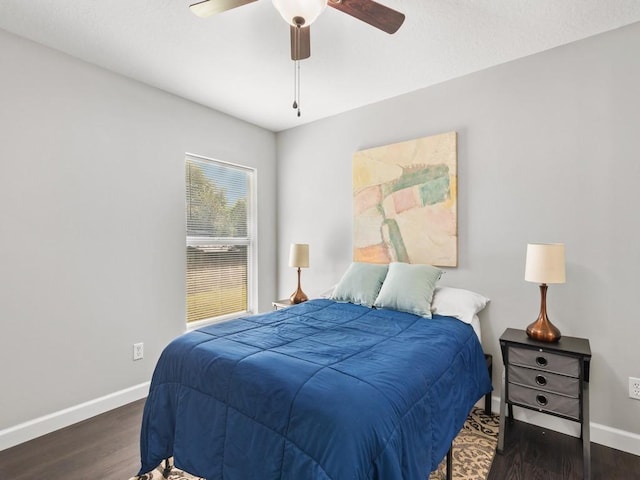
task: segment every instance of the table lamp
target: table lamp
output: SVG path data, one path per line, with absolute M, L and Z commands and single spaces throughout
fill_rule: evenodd
M 296 290 L 290 297 L 291 304 L 298 304 L 308 300 L 307 295 L 302 291 L 300 282 L 301 274 L 301 268 L 309 268 L 309 244 L 291 244 L 290 248 L 289 267 L 297 267 L 298 281 Z
M 526 257 L 525 280 L 531 282 L 540 283 L 541 303 L 539 316 L 536 321 L 529 325 L 526 330 L 527 335 L 534 340 L 546 342 L 557 342 L 561 336 L 559 329 L 552 324 L 547 316 L 546 301 L 547 283 L 565 283 L 565 253 L 564 244 L 555 244 L 528 244 Z

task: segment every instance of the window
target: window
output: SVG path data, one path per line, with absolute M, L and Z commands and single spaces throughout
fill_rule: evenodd
M 254 170 L 247 168 L 191 155 L 186 156 L 186 209 L 187 227 L 186 242 L 187 323 L 191 325 L 198 322 L 252 311 L 251 298 L 253 280 L 254 236 L 254 213 L 253 202 Z

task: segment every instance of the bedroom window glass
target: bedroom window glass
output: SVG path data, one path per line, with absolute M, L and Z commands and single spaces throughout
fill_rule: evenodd
M 192 325 L 198 322 L 219 319 L 252 311 L 251 298 L 253 279 L 254 219 L 253 194 L 255 170 L 249 168 L 187 154 L 185 175 L 186 185 L 186 255 L 187 323 Z

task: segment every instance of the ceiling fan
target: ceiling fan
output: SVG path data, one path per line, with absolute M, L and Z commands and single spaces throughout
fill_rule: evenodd
M 404 21 L 406 15 L 371 0 L 272 0 L 274 5 L 286 22 L 290 23 L 291 41 L 291 60 L 300 60 L 310 57 L 310 26 L 324 10 L 327 5 L 366 23 L 387 33 L 392 34 L 398 30 Z M 206 17 L 257 1 L 258 0 L 204 0 L 189 6 L 191 11 L 199 17 Z
M 310 26 L 324 10 L 327 5 L 332 7 L 385 32 L 391 34 L 395 33 L 404 22 L 405 15 L 397 11 L 371 0 L 272 0 L 275 7 L 284 19 L 290 26 L 291 48 L 291 57 L 295 62 L 295 88 L 293 106 L 297 111 L 298 118 L 300 114 L 300 74 L 299 61 L 310 57 Z M 257 1 L 258 0 L 204 0 L 189 6 L 191 11 L 198 16 L 203 18 Z

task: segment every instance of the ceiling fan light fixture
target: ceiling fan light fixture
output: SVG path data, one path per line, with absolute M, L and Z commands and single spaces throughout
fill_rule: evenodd
M 273 4 L 285 21 L 295 27 L 303 26 L 307 27 L 317 19 L 327 6 L 327 0 L 272 0 Z M 303 20 L 302 24 L 300 19 Z
M 294 62 L 294 100 L 292 106 L 297 112 L 298 117 L 301 117 L 300 100 L 300 61 L 310 57 L 310 26 L 322 13 L 328 5 L 338 10 L 389 34 L 395 33 L 405 20 L 405 15 L 397 11 L 378 3 L 374 0 L 272 0 L 273 5 L 285 21 L 289 23 L 291 52 L 291 58 Z M 201 0 L 189 6 L 192 12 L 201 17 L 205 17 L 251 3 L 258 0 Z

